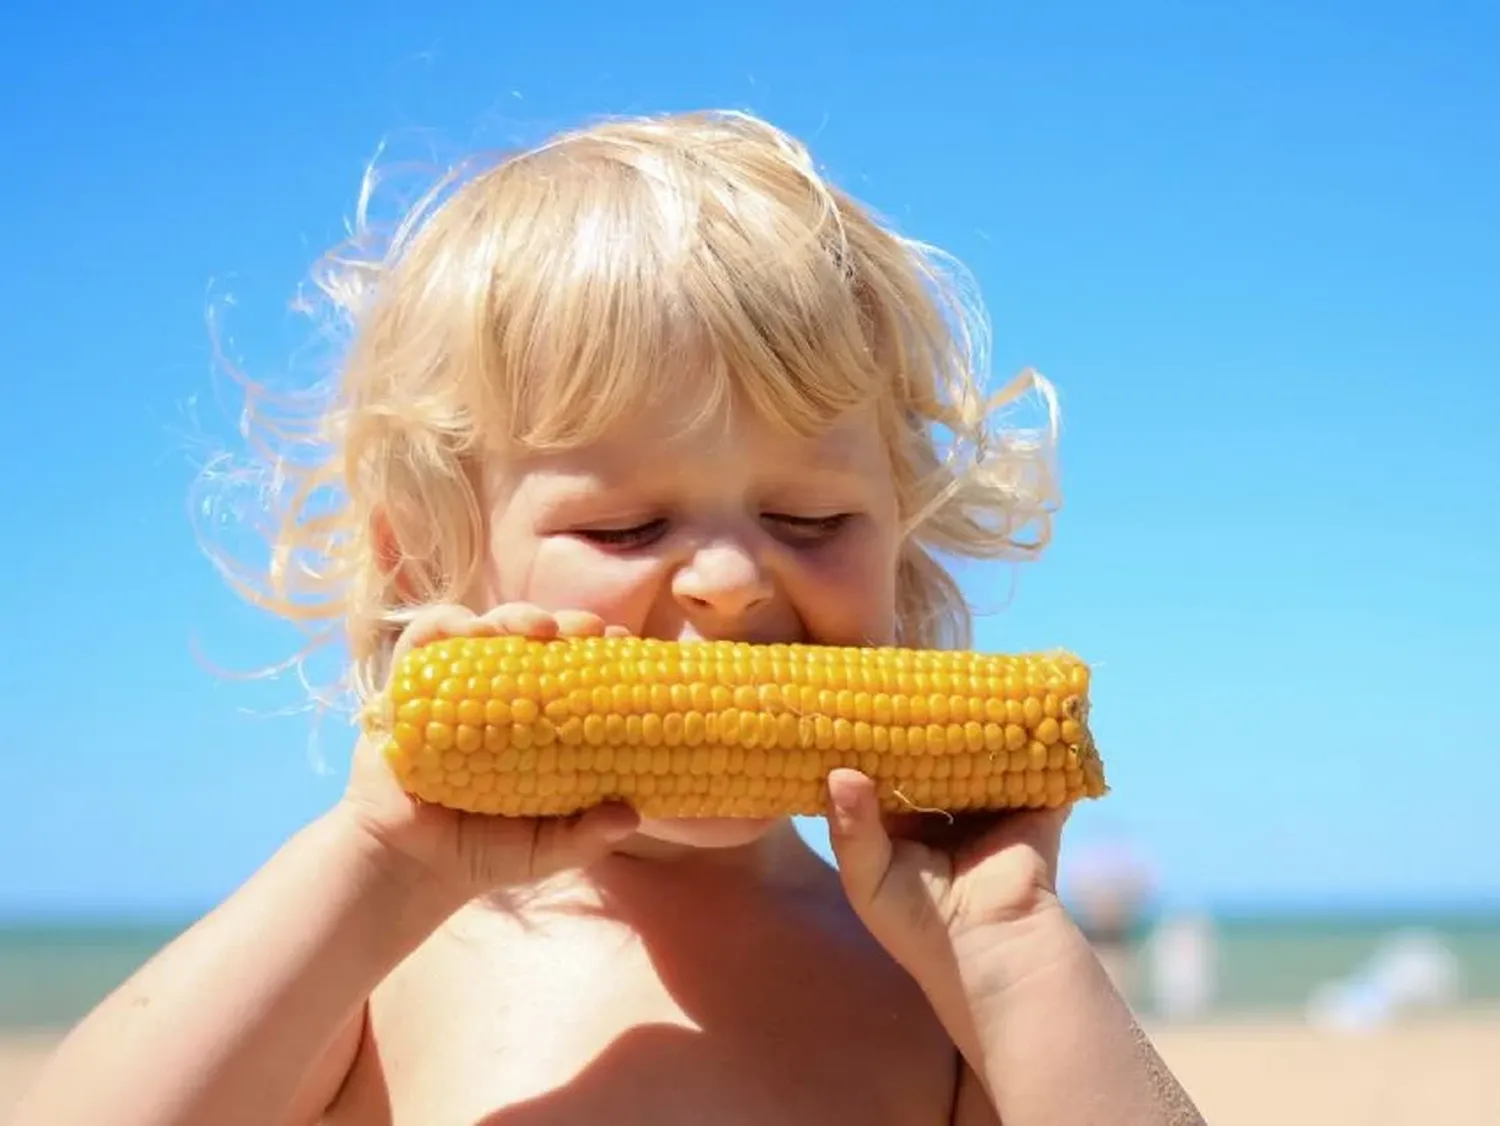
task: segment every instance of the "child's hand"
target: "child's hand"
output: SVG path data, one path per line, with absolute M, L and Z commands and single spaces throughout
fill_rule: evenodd
M 1061 833 L 1069 808 L 958 816 L 952 822 L 930 815 L 883 816 L 877 805 L 874 783 L 859 771 L 840 768 L 829 775 L 829 836 L 849 901 L 872 935 L 923 985 L 933 986 L 933 975 L 957 970 L 968 951 L 991 950 L 1007 931 L 1059 908 L 1056 874 Z
M 422 802 L 404 791 L 383 758 L 378 740 L 366 737 L 358 745 L 342 805 L 362 831 L 394 860 L 417 865 L 423 877 L 446 883 L 470 898 L 491 890 L 539 879 L 565 868 L 584 867 L 605 855 L 612 845 L 629 835 L 639 822 L 635 812 L 621 805 L 601 805 L 573 818 L 516 818 L 468 813 Z M 511 634 L 546 639 L 558 636 L 595 636 L 622 632 L 616 627 L 607 628 L 597 616 L 582 612 L 548 613 L 527 604 L 505 604 L 480 617 L 460 606 L 437 606 L 410 623 L 396 646 L 392 667 L 412 648 L 447 637 Z

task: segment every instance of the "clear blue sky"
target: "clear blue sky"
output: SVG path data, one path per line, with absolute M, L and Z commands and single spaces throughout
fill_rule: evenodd
M 1062 389 L 1068 504 L 1047 562 L 1020 574 L 969 572 L 986 648 L 1068 645 L 1099 664 L 1095 714 L 1116 792 L 1074 820 L 1078 844 L 1126 833 L 1150 854 L 1170 898 L 1190 902 L 1422 901 L 1500 898 L 1500 543 L 1500 69 L 1500 14 L 1482 2 L 1181 4 L 873 2 L 832 4 L 25 5 L 10 17 L 0 47 L 5 270 L 0 275 L 6 634 L 0 681 L 7 799 L 0 827 L 0 913 L 194 910 L 221 896 L 337 794 L 344 729 L 324 726 L 329 773 L 313 768 L 308 717 L 268 714 L 297 700 L 295 687 L 216 679 L 203 661 L 247 669 L 286 655 L 296 637 L 237 602 L 198 552 L 186 513 L 201 431 L 218 442 L 232 436 L 210 360 L 205 310 L 231 293 L 235 352 L 259 375 L 283 369 L 308 332 L 287 307 L 313 256 L 338 236 L 364 165 L 384 137 L 405 154 L 423 129 L 454 147 L 524 141 L 595 114 L 710 106 L 750 108 L 807 137 L 838 179 L 914 233 L 957 252 L 975 270 L 994 318 L 999 371 L 1035 363 Z

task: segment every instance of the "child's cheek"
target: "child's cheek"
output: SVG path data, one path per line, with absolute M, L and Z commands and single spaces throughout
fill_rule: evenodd
M 823 638 L 853 644 L 864 642 L 888 644 L 895 634 L 895 553 L 868 537 L 852 536 L 804 553 L 799 561 L 800 587 L 796 597 L 813 633 Z
M 632 557 L 601 551 L 575 540 L 560 537 L 543 540 L 525 574 L 517 576 L 516 591 L 509 600 L 529 602 L 549 611 L 580 610 L 595 613 L 604 621 L 638 631 L 651 606 L 654 577 L 660 563 L 646 555 Z

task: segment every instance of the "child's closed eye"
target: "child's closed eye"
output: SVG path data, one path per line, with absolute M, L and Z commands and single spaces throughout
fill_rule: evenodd
M 630 549 L 648 546 L 661 538 L 667 530 L 667 521 L 663 518 L 657 518 L 640 524 L 621 528 L 595 528 L 577 529 L 572 534 L 599 545 L 619 549 Z
M 795 545 L 812 545 L 831 539 L 853 519 L 853 513 L 839 513 L 822 516 L 804 516 L 775 512 L 762 514 L 762 519 L 771 526 L 778 538 Z M 598 545 L 618 550 L 629 550 L 647 547 L 660 541 L 669 531 L 669 521 L 665 518 L 657 518 L 639 524 L 617 528 L 604 527 L 575 529 L 571 534 Z
M 766 513 L 763 518 L 775 526 L 782 539 L 797 544 L 816 544 L 831 538 L 844 528 L 853 517 L 853 513 L 839 513 L 823 516 L 800 516 L 782 513 Z

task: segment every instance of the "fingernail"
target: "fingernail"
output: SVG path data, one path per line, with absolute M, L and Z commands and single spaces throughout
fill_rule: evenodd
M 842 795 L 833 795 L 833 811 L 836 827 L 838 831 L 847 833 L 857 828 L 859 817 L 858 798 L 846 793 Z

